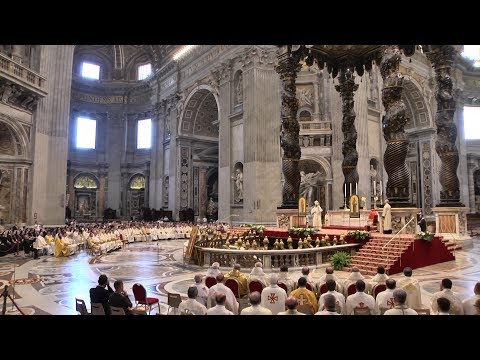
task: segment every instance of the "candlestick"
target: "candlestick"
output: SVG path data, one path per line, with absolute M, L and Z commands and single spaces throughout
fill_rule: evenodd
M 377 181 L 373 180 L 373 195 L 376 196 L 376 182 Z
M 355 195 L 357 195 L 358 191 L 357 193 L 358 184 L 356 181 L 355 186 Z
M 346 188 L 347 186 L 345 182 L 344 187 L 344 196 L 346 199 L 347 194 L 346 196 Z
M 351 197 L 352 194 L 352 182 L 351 184 L 350 182 L 349 187 L 350 192 L 349 193 Z
M 382 182 L 380 179 L 380 196 L 383 196 L 383 189 Z

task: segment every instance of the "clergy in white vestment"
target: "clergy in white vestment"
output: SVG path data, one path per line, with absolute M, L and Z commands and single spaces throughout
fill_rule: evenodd
M 196 287 L 198 291 L 197 300 L 199 302 L 205 306 L 207 305 L 208 294 L 208 290 L 209 290 L 205 284 L 203 284 L 203 276 L 200 274 L 196 274 L 194 277 L 195 283 L 195 287 Z
M 216 294 L 221 293 L 225 294 L 226 298 L 225 307 L 229 310 L 233 312 L 234 314 L 238 314 L 239 304 L 236 298 L 231 289 L 224 285 L 224 275 L 220 273 L 216 278 L 217 284 L 211 287 L 208 292 L 207 309 L 213 307 L 216 303 Z
M 179 308 L 180 313 L 184 312 L 186 310 L 195 315 L 205 315 L 207 312 L 207 308 L 197 300 L 198 290 L 195 286 L 190 286 L 187 291 L 188 299 L 184 300 L 180 303 Z
M 219 270 L 219 266 L 220 266 L 218 262 L 214 262 L 207 270 L 205 277 L 210 277 L 217 278 L 215 277 L 222 272 Z
M 419 308 L 423 308 L 421 297 L 421 292 L 419 283 L 417 279 L 412 276 L 413 271 L 409 266 L 403 269 L 404 277 L 397 280 L 396 287 L 397 289 L 401 289 L 405 290 L 407 294 L 406 305 L 412 309 Z
M 358 280 L 356 283 L 356 293 L 351 295 L 347 297 L 346 302 L 346 315 L 354 315 L 354 308 L 369 308 L 372 314 L 374 312 L 375 306 L 375 299 L 370 295 L 365 293 L 366 283 L 362 280 Z
M 322 294 L 323 298 L 324 310 L 319 311 L 314 315 L 341 315 L 337 312 L 336 308 L 338 300 L 337 299 L 334 294 L 328 293 L 324 293 L 326 294 Z
M 296 287 L 298 287 L 298 279 L 301 279 L 299 278 L 304 277 L 307 281 L 307 282 L 311 287 L 313 292 L 314 290 L 315 292 L 315 282 L 311 279 L 310 274 L 309 276 L 310 271 L 309 267 L 305 266 L 303 268 L 302 266 L 301 274 L 298 278 L 297 280 Z
M 362 275 L 357 267 L 353 267 L 351 272 L 350 274 L 344 282 L 343 287 L 343 291 L 346 298 L 348 295 L 348 288 L 351 284 L 355 284 L 358 280 L 361 280 L 365 281 L 365 279 L 363 275 Z
M 381 313 L 381 309 L 383 308 L 390 309 L 394 308 L 395 305 L 394 300 L 393 293 L 396 287 L 396 280 L 391 278 L 386 281 L 386 283 L 387 289 L 377 294 L 375 301 L 376 305 L 375 306 L 375 314 L 380 315 Z
M 265 274 L 263 271 L 263 267 L 261 262 L 256 262 L 248 277 L 247 278 L 247 286 L 249 286 L 250 282 L 252 281 L 256 281 L 260 282 L 265 288 L 267 285 L 267 279 Z
M 395 307 L 392 309 L 388 310 L 383 314 L 386 315 L 418 315 L 418 313 L 414 310 L 410 308 L 406 305 L 407 293 L 405 290 L 396 288 L 393 293 L 394 297 Z
M 319 310 L 323 310 L 326 306 L 325 301 L 325 297 L 328 295 L 332 295 L 335 297 L 336 301 L 335 307 L 339 309 L 341 314 L 346 314 L 346 303 L 344 295 L 341 293 L 336 291 L 336 283 L 334 280 L 330 279 L 328 280 L 327 280 L 326 284 L 328 291 L 320 296 L 319 301 Z
M 250 307 L 245 308 L 241 311 L 240 315 L 272 315 L 272 311 L 265 307 L 264 307 L 260 304 L 261 302 L 261 296 L 259 292 L 255 291 L 249 294 L 249 301 L 251 305 Z
M 267 308 L 275 315 L 285 310 L 285 302 L 287 298 L 287 294 L 285 290 L 277 285 L 278 281 L 278 274 L 272 273 L 269 277 L 270 286 L 264 288 L 261 294 L 261 305 L 266 308 Z
M 337 286 L 337 291 L 342 292 L 343 287 L 342 286 L 339 279 L 335 274 L 334 276 L 334 268 L 330 266 L 328 266 L 325 270 L 325 274 L 323 274 L 315 285 L 316 287 L 317 293 L 320 293 L 320 290 L 321 286 L 329 280 L 333 280 L 336 282 Z
M 288 309 L 286 311 L 280 312 L 279 311 L 278 315 L 306 315 L 302 313 L 297 311 L 297 309 L 298 303 L 296 298 L 292 296 L 290 296 L 286 299 L 285 303 L 285 307 Z
M 34 241 L 33 247 L 39 251 L 43 251 L 46 254 L 53 254 L 53 252 L 50 246 L 47 242 L 44 236 L 46 236 L 46 232 L 44 231 L 45 232 L 39 234 L 36 238 L 35 243 Z
M 226 299 L 227 299 L 225 294 L 221 292 L 219 292 L 215 294 L 215 299 L 216 305 L 213 307 L 208 309 L 206 314 L 209 315 L 234 315 L 234 313 L 226 308 Z
M 278 283 L 282 283 L 286 285 L 287 289 L 287 295 L 289 295 L 292 290 L 294 290 L 296 284 L 294 280 L 291 277 L 288 271 L 288 266 L 284 264 L 280 266 L 280 271 L 278 275 Z
M 386 280 L 390 277 L 385 273 L 385 269 L 382 265 L 377 267 L 377 272 L 374 277 L 370 279 L 367 283 L 367 292 L 370 293 L 372 292 L 374 286 L 378 284 L 385 284 Z
M 434 293 L 431 299 L 431 306 L 433 314 L 437 314 L 438 310 L 437 299 L 442 297 L 448 299 L 450 302 L 450 308 L 449 312 L 453 315 L 464 315 L 463 307 L 461 299 L 454 294 L 451 289 L 453 285 L 451 279 L 446 278 L 441 281 L 440 290 L 439 292 Z
M 474 292 L 475 294 L 473 297 L 465 299 L 462 303 L 465 316 L 466 315 L 476 315 L 477 313 L 477 309 L 475 306 L 475 302 L 479 300 L 480 300 L 480 282 L 477 282 L 474 288 Z
M 437 315 L 451 315 L 451 304 L 450 300 L 444 297 L 440 297 L 436 299 L 437 307 Z

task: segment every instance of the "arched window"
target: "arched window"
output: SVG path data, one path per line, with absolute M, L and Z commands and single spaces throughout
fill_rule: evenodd
M 82 65 L 81 73 L 82 77 L 89 79 L 99 80 L 100 70 L 100 66 L 96 64 L 94 64 L 87 62 L 83 62 Z
M 464 45 L 464 52 L 461 54 L 465 57 L 471 60 L 474 60 L 474 66 L 476 67 L 480 67 L 480 45 Z

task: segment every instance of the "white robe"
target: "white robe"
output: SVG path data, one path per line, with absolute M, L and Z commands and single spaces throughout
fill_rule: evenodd
M 207 308 L 202 304 L 196 300 L 194 299 L 188 298 L 188 299 L 181 302 L 179 306 L 179 311 L 180 313 L 185 310 L 187 309 L 192 313 L 195 315 L 205 315 L 207 312 Z
M 275 315 L 285 310 L 285 301 L 287 297 L 285 290 L 277 285 L 267 286 L 269 287 L 264 288 L 261 294 L 261 305 L 269 310 Z
M 476 315 L 477 313 L 477 309 L 474 305 L 477 300 L 480 299 L 480 295 L 476 295 L 472 297 L 464 300 L 463 299 L 462 306 L 463 304 L 464 315 Z
M 272 315 L 272 311 L 260 305 L 252 305 L 252 306 L 245 308 L 241 311 L 240 315 Z
M 218 269 L 214 269 L 216 268 L 209 267 L 207 270 L 206 275 L 206 277 L 211 277 L 216 278 L 217 275 L 221 273 L 222 272 Z
M 290 276 L 288 272 L 279 272 L 278 275 L 278 283 L 282 283 L 286 285 L 287 287 L 287 295 L 291 293 L 290 292 L 294 290 L 295 286 L 295 282 Z
M 323 209 L 319 206 L 321 205 L 317 205 L 311 209 L 311 214 L 314 216 L 312 217 L 313 227 L 315 229 L 321 229 L 322 227 L 321 215 L 323 211 Z
M 296 309 L 294 310 L 287 310 L 279 313 L 276 315 L 307 315 L 305 314 L 304 314 L 300 312 L 299 313 Z
M 418 313 L 414 310 L 404 305 L 402 306 L 396 306 L 392 309 L 388 310 L 383 314 L 385 315 L 418 315 Z
M 207 306 L 208 292 L 209 290 L 204 284 L 200 283 L 199 284 L 195 284 L 196 289 L 197 287 L 198 292 L 196 300 L 205 306 Z
M 442 289 L 444 290 L 434 293 L 431 299 L 431 306 L 433 315 L 438 313 L 438 308 L 437 299 L 441 297 L 447 298 L 450 302 L 450 314 L 455 315 L 464 315 L 463 305 L 461 300 L 453 293 L 451 289 Z
M 367 294 L 363 292 L 357 292 L 347 297 L 346 302 L 346 315 L 354 315 L 354 308 L 359 307 L 363 308 L 368 307 L 373 314 L 375 307 L 375 300 L 372 296 Z
M 415 278 L 411 277 L 404 276 L 402 279 L 397 280 L 396 287 L 405 290 L 407 294 L 406 304 L 408 307 L 413 309 L 418 308 L 423 308 L 421 297 L 421 292 L 419 282 Z
M 263 287 L 266 287 L 268 283 L 267 280 L 266 276 L 261 267 L 254 267 L 251 272 L 247 278 L 247 286 L 249 285 L 251 281 L 259 281 L 261 284 L 262 282 Z
M 335 291 L 327 291 L 327 292 L 321 295 L 319 299 L 319 310 L 322 310 L 324 306 L 324 301 L 325 295 L 330 294 L 335 296 L 336 300 L 336 304 L 340 307 L 341 311 L 341 314 L 346 314 L 346 304 L 344 295 L 339 292 Z
M 217 305 L 213 307 L 209 309 L 208 308 L 206 315 L 234 315 L 234 313 L 226 308 L 225 305 Z
M 329 280 L 334 280 L 336 283 L 336 291 L 344 293 L 343 292 L 343 287 L 342 282 L 338 277 L 333 274 L 325 274 L 321 276 L 319 280 L 315 285 L 318 294 L 320 291 L 321 286 L 327 282 Z
M 383 226 L 383 230 L 392 230 L 391 211 L 391 207 L 389 203 L 386 203 L 383 208 L 382 215 L 383 219 L 384 217 Z
M 388 289 L 379 293 L 378 294 L 375 300 L 376 301 L 375 310 L 375 314 L 380 315 L 381 313 L 381 308 L 386 308 L 391 309 L 395 306 L 394 302 L 393 291 L 396 289 Z
M 342 315 L 340 314 L 335 311 L 336 312 L 324 310 L 323 311 L 319 311 L 313 315 Z
M 226 303 L 225 305 L 227 309 L 231 310 L 234 314 L 238 314 L 239 304 L 236 298 L 231 289 L 226 286 L 222 283 L 218 283 L 209 289 L 207 303 L 207 308 L 211 308 L 214 303 L 215 305 L 215 296 L 217 292 L 223 292 L 226 296 Z

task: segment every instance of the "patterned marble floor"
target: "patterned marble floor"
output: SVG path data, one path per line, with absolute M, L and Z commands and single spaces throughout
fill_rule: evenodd
M 15 279 L 15 300 L 24 313 L 30 315 L 53 314 L 72 315 L 77 314 L 75 310 L 75 297 L 84 299 L 89 308 L 89 288 L 96 286 L 99 274 L 107 274 L 112 286 L 115 280 L 120 279 L 124 281 L 125 288 L 133 301 L 132 285 L 138 282 L 145 286 L 148 296 L 160 298 L 161 314 L 167 314 L 167 292 L 174 292 L 186 297 L 186 290 L 193 281 L 194 274 L 206 272 L 198 266 L 184 264 L 182 258 L 184 240 L 166 240 L 157 242 L 129 244 L 129 248 L 98 257 L 92 257 L 83 252 L 68 258 L 56 258 L 52 256 L 43 256 L 36 260 L 8 255 L 0 258 L 0 292 Z M 414 276 L 420 281 L 424 306 L 429 307 L 430 299 L 433 293 L 439 290 L 440 280 L 445 277 L 452 279 L 454 285 L 453 289 L 462 299 L 472 296 L 475 283 L 480 280 L 480 238 L 475 238 L 473 249 L 456 251 L 456 260 L 414 270 Z M 311 277 L 316 281 L 324 272 L 324 268 L 311 269 Z M 8 300 L 7 314 L 20 314 Z M 349 273 L 343 272 L 335 272 L 339 277 L 346 278 Z M 294 279 L 298 278 L 299 271 L 291 273 Z M 151 314 L 157 313 L 156 307 Z M 394 278 L 398 278 L 402 275 L 395 275 Z M 14 290 L 11 285 L 8 290 Z

